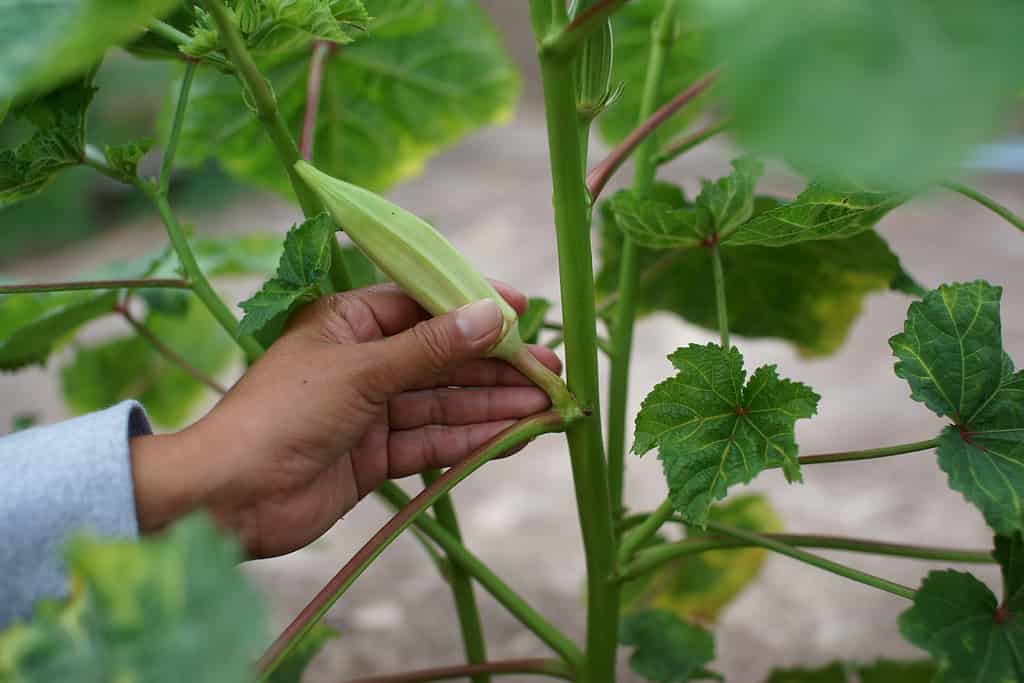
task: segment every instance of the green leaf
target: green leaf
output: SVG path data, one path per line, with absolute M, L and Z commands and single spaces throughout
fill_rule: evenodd
M 609 145 L 617 144 L 631 132 L 638 122 L 652 38 L 652 28 L 663 7 L 662 0 L 633 0 L 615 12 L 612 18 L 614 45 L 612 83 L 623 83 L 622 95 L 598 119 L 601 135 Z M 715 64 L 708 59 L 707 44 L 701 31 L 695 30 L 696 20 L 692 2 L 681 3 L 678 18 L 680 32 L 686 34 L 673 44 L 663 68 L 661 86 L 655 106 L 660 107 L 711 70 Z M 667 139 L 684 128 L 701 113 L 704 96 L 680 110 L 658 128 L 658 137 Z
M 353 246 L 342 247 L 343 257 L 354 289 L 360 288 L 384 282 L 386 279 L 373 262 L 368 259 L 359 249 Z
M 715 232 L 721 235 L 729 233 L 753 216 L 755 208 L 755 196 L 754 192 L 757 181 L 763 173 L 763 164 L 752 157 L 741 157 L 730 162 L 734 170 L 728 175 L 713 182 L 705 180 L 702 185 L 702 191 L 697 198 L 696 205 L 705 208 L 711 216 Z
M 39 419 L 37 415 L 30 413 L 20 413 L 22 414 L 17 414 L 12 417 L 11 431 L 14 432 L 22 431 L 34 427 L 38 423 Z
M 695 678 L 697 673 L 703 673 L 703 667 L 714 659 L 714 637 L 709 631 L 684 621 L 671 612 L 660 610 L 648 610 L 623 618 L 620 631 L 620 643 L 636 647 L 629 661 L 632 671 L 637 675 L 655 683 L 684 683 Z
M 73 82 L 38 99 L 13 112 L 14 117 L 30 121 L 34 129 L 30 138 L 13 148 L 0 150 L 0 209 L 39 193 L 62 170 L 82 163 L 85 152 L 86 113 L 96 89 L 92 87 L 90 78 Z
M 847 674 L 848 668 L 843 662 L 834 662 L 823 667 L 814 669 L 804 668 L 776 669 L 772 672 L 765 683 L 852 683 L 849 679 Z
M 322 623 L 316 623 L 298 642 L 296 646 L 292 649 L 270 674 L 267 683 L 301 683 L 303 673 L 313 659 L 329 641 L 339 637 L 338 631 Z
M 112 312 L 117 300 L 117 293 L 72 292 L 63 293 L 0 295 L 0 370 L 10 371 L 34 364 L 43 365 L 50 354 L 67 342 L 73 332 L 86 323 Z
M 552 302 L 546 299 L 530 297 L 528 301 L 527 309 L 523 314 L 519 316 L 519 328 L 520 336 L 525 343 L 536 343 L 546 315 L 552 306 Z
M 966 158 L 971 148 L 996 132 L 1020 88 L 1019 74 L 1004 67 L 1024 60 L 1024 41 L 1020 40 L 1024 9 L 1017 0 L 979 0 L 969 3 L 947 0 L 837 2 L 810 8 L 803 0 L 715 2 L 704 0 L 704 21 L 713 26 L 714 59 L 724 65 L 720 88 L 728 103 L 738 138 L 759 154 L 789 159 L 798 165 L 890 187 L 913 188 L 948 175 Z
M 739 226 L 736 231 L 723 238 L 723 242 L 734 246 L 753 245 L 780 247 L 808 240 L 837 239 L 849 238 L 871 229 L 886 214 L 906 200 L 905 196 L 891 193 L 846 189 L 818 182 L 813 182 L 793 200 L 762 213 Z
M 707 624 L 715 622 L 723 609 L 757 578 L 767 552 L 760 548 L 709 551 L 673 560 L 624 588 L 624 595 L 629 594 L 632 599 L 624 601 L 624 608 L 630 610 L 646 607 L 668 610 L 685 619 Z M 782 521 L 764 496 L 751 494 L 736 497 L 725 504 L 712 505 L 708 517 L 711 521 L 759 533 L 776 533 L 782 531 Z M 698 530 L 690 529 L 687 538 L 701 536 Z
M 143 140 L 141 141 L 113 146 L 104 146 L 104 154 L 109 164 L 123 181 L 130 183 L 138 177 L 138 163 L 148 152 L 152 146 L 152 140 Z
M 973 683 L 978 681 L 1000 683 L 1024 679 L 1024 662 L 1020 654 L 1024 649 L 1024 593 L 1018 585 L 1005 595 L 1001 605 L 986 585 L 970 574 L 951 570 L 930 572 L 915 595 L 913 606 L 901 614 L 899 619 L 900 631 L 905 639 L 940 660 L 940 671 L 935 680 L 945 683 Z
M 829 355 L 842 345 L 868 294 L 889 289 L 903 271 L 900 262 L 877 232 L 869 231 L 847 240 L 805 242 L 777 249 L 765 247 L 724 248 L 720 252 L 725 274 L 730 330 L 737 335 L 780 338 L 792 342 L 806 355 Z M 642 316 L 658 311 L 671 312 L 695 324 L 717 331 L 717 312 L 712 291 L 713 275 L 710 257 L 702 248 L 661 251 L 640 248 L 637 255 L 640 275 L 637 298 L 637 313 Z M 622 237 L 606 204 L 601 206 L 604 219 L 602 230 L 601 267 L 597 280 L 598 295 L 607 297 L 617 290 Z M 758 204 L 768 205 L 772 200 L 758 198 Z
M 291 228 L 285 238 L 284 246 L 275 277 L 265 282 L 260 291 L 240 304 L 245 313 L 240 325 L 241 334 L 256 336 L 261 343 L 268 345 L 280 334 L 291 312 L 301 305 L 317 298 L 323 294 L 322 283 L 331 266 L 331 242 L 334 238 L 334 222 L 325 212 Z
M 316 136 L 315 165 L 328 174 L 377 191 L 418 172 L 429 157 L 481 126 L 507 120 L 518 94 L 518 78 L 494 28 L 475 1 L 468 0 L 438 0 L 436 13 L 418 21 L 404 14 L 397 21 L 409 30 L 374 32 L 377 25 L 389 28 L 387 15 L 377 10 L 403 12 L 403 3 L 367 3 L 368 11 L 379 19 L 371 25 L 368 37 L 334 53 L 326 65 Z M 196 75 L 177 159 L 182 164 L 197 164 L 213 155 L 234 176 L 285 193 L 291 192 L 288 180 L 264 131 L 239 94 L 235 79 L 206 69 Z M 257 60 L 274 87 L 283 116 L 297 138 L 305 107 L 309 51 L 304 49 Z
M 0 28 L 0 101 L 29 90 L 38 93 L 92 68 L 100 59 L 106 49 L 141 32 L 150 17 L 159 16 L 177 4 L 174 0 L 119 0 L 115 3 L 104 0 L 53 0 L 49 2 L 13 2 L 4 7 L 4 18 Z
M 950 487 L 960 492 L 981 510 L 988 524 L 999 534 L 1009 534 L 1024 527 L 1024 372 L 1014 372 L 1013 364 L 1002 348 L 1000 310 L 1001 289 L 981 280 L 972 283 L 944 285 L 910 306 L 903 333 L 889 339 L 897 360 L 895 372 L 910 383 L 912 398 L 922 402 L 937 414 L 950 418 L 954 424 L 944 429 L 939 438 L 938 463 L 948 475 Z
M 929 660 L 905 661 L 880 659 L 869 665 L 862 665 L 857 667 L 857 672 L 860 678 L 860 683 L 930 683 L 936 679 L 937 667 L 935 663 Z
M 359 32 L 366 29 L 369 19 L 366 8 L 360 0 L 241 0 L 236 2 L 232 14 L 237 18 L 240 30 L 248 48 L 256 54 L 263 54 L 307 48 L 312 40 L 323 40 L 342 45 L 351 43 Z M 183 48 L 183 52 L 195 57 L 202 57 L 223 47 L 215 24 L 205 11 L 197 9 L 196 23 L 192 30 L 193 41 Z
M 73 680 L 77 683 L 107 683 L 111 681 L 180 681 L 184 671 L 194 683 L 244 683 L 252 680 L 252 664 L 265 638 L 262 600 L 237 565 L 242 558 L 236 543 L 220 537 L 210 521 L 195 515 L 176 525 L 168 534 L 136 541 L 102 540 L 80 536 L 70 542 L 64 555 L 74 588 L 72 601 L 65 607 L 43 601 L 31 623 L 18 625 L 0 634 L 0 679 L 25 683 L 48 683 Z
M 150 342 L 138 336 L 127 336 L 79 348 L 71 362 L 61 370 L 63 397 L 74 412 L 83 413 L 99 410 L 129 398 L 140 400 L 154 424 L 168 428 L 178 428 L 189 419 L 202 400 L 210 394 L 208 387 L 155 349 Z M 153 335 L 180 357 L 208 377 L 214 377 L 224 371 L 237 354 L 235 345 L 198 301 L 191 297 L 186 315 L 167 315 L 152 311 L 143 323 Z
M 669 358 L 679 373 L 657 385 L 645 398 L 637 418 L 633 452 L 642 455 L 657 446 L 674 506 L 686 520 L 701 526 L 705 524 L 713 501 L 724 497 L 730 485 L 750 482 L 761 470 L 781 465 L 789 481 L 801 481 L 794 427 L 797 419 L 810 417 L 816 413 L 819 396 L 805 385 L 778 377 L 775 365 L 758 367 L 747 383 L 742 354 L 734 347 L 727 351 L 714 344 L 703 346 L 693 344 L 676 350 Z

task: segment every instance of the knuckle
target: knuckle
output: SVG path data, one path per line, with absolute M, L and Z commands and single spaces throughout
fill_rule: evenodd
M 440 372 L 447 367 L 450 361 L 452 345 L 452 337 L 442 325 L 431 324 L 432 320 L 418 324 L 412 328 L 412 332 L 422 352 L 425 361 L 430 369 L 436 372 Z
M 340 342 L 366 341 L 382 338 L 382 333 L 371 306 L 355 291 L 330 295 L 321 300 L 325 303 L 327 315 L 323 317 L 325 332 Z

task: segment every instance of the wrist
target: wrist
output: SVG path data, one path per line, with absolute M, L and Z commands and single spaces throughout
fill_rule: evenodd
M 174 434 L 138 436 L 130 439 L 130 455 L 137 521 L 140 533 L 144 535 L 158 532 L 195 510 L 205 505 L 213 485 L 201 464 L 200 452 L 196 449 L 194 434 L 191 428 Z

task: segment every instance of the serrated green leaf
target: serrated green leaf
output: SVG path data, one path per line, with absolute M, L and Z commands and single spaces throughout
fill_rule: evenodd
M 136 179 L 138 174 L 138 163 L 148 152 L 152 146 L 152 140 L 144 140 L 115 146 L 104 146 L 104 154 L 109 164 L 117 173 L 122 180 L 129 183 Z
M 129 398 L 136 399 L 143 405 L 154 424 L 168 428 L 178 428 L 189 419 L 201 400 L 209 395 L 210 389 L 191 374 L 156 350 L 150 342 L 138 336 L 127 336 L 79 348 L 71 361 L 61 372 L 62 389 L 65 400 L 74 412 L 83 413 L 99 410 Z M 143 324 L 164 345 L 206 376 L 217 377 L 237 355 L 236 346 L 201 304 L 192 298 L 185 316 L 166 315 L 153 311 L 147 317 Z
M 778 247 L 809 240 L 844 239 L 857 235 L 874 227 L 883 216 L 906 200 L 906 196 L 893 193 L 846 189 L 818 182 L 813 182 L 793 200 L 761 214 L 739 226 L 722 241 L 731 245 L 756 245 Z
M 5 4 L 3 20 L 0 26 L 0 101 L 29 91 L 39 93 L 93 67 L 107 48 L 142 31 L 148 18 L 162 14 L 178 3 L 171 0 L 121 0 L 114 2 L 103 0 L 53 0 L 49 2 L 17 2 Z
M 704 0 L 705 21 L 713 26 L 714 55 L 724 67 L 720 86 L 729 106 L 738 138 L 758 153 L 792 160 L 797 166 L 853 177 L 885 187 L 915 188 L 949 174 L 965 159 L 972 147 L 994 133 L 1020 88 L 1020 78 L 1004 66 L 1022 61 L 1024 50 L 1019 31 L 1024 24 L 1024 7 L 1014 0 L 979 0 L 969 3 L 946 0 L 835 2 L 810 9 L 803 0 L 717 2 Z
M 935 680 L 944 683 L 971 683 L 980 682 L 1005 683 L 1024 679 L 1024 662 L 1020 654 L 1024 649 L 1024 590 L 1019 586 L 1005 594 L 1002 605 L 986 585 L 970 574 L 951 570 L 930 572 L 915 595 L 913 606 L 901 614 L 899 619 L 900 631 L 905 639 L 940 660 L 940 671 Z
M 731 161 L 734 171 L 716 181 L 703 181 L 702 190 L 695 202 L 697 206 L 706 208 L 712 218 L 715 232 L 722 236 L 731 232 L 734 228 L 750 219 L 755 209 L 755 186 L 763 171 L 763 164 L 752 157 L 742 157 Z
M 843 663 L 837 661 L 819 668 L 791 668 L 774 670 L 764 683 L 852 683 L 848 677 L 848 667 Z
M 660 610 L 648 610 L 625 617 L 622 621 L 620 632 L 620 642 L 635 649 L 629 660 L 632 671 L 639 676 L 656 683 L 685 683 L 696 678 L 698 674 L 707 677 L 702 668 L 714 659 L 714 637 L 709 631 L 684 621 L 671 612 Z
M 518 94 L 518 78 L 494 28 L 477 4 L 469 0 L 439 0 L 436 20 L 407 24 L 404 31 L 375 33 L 372 23 L 367 37 L 334 53 L 326 65 L 316 136 L 315 165 L 328 174 L 365 187 L 378 190 L 418 172 L 427 158 L 480 126 L 507 120 Z M 234 78 L 206 70 L 196 75 L 177 158 L 183 164 L 197 164 L 213 155 L 230 173 L 253 183 L 285 193 L 291 192 L 287 177 L 263 129 L 242 100 Z M 274 87 L 283 116 L 296 137 L 304 114 L 309 51 L 304 50 L 257 60 Z M 387 17 L 378 12 L 376 3 L 368 3 L 370 13 L 386 24 Z M 402 3 L 381 3 L 383 9 L 403 10 Z
M 631 610 L 646 607 L 668 610 L 685 619 L 707 624 L 715 622 L 723 609 L 735 599 L 759 574 L 766 552 L 758 547 L 705 552 L 672 560 L 648 575 L 624 587 L 623 609 Z M 708 513 L 709 520 L 722 524 L 759 533 L 776 533 L 782 531 L 782 521 L 764 496 L 752 494 L 736 497 L 725 504 L 713 505 Z M 700 536 L 699 531 L 689 530 L 687 538 Z M 628 593 L 632 599 L 624 598 Z
M 541 329 L 543 325 L 545 316 L 552 306 L 552 302 L 543 298 L 534 298 L 532 297 L 528 299 L 527 309 L 519 316 L 518 321 L 520 337 L 526 343 L 536 343 Z
M 266 683 L 301 683 L 303 673 L 313 659 L 329 641 L 339 637 L 338 631 L 322 623 L 316 623 L 299 641 L 295 647 L 291 650 L 269 675 Z
M 860 679 L 859 683 L 931 683 L 936 679 L 937 667 L 935 663 L 929 660 L 905 661 L 880 659 L 870 664 L 857 666 L 856 670 Z
M 805 385 L 778 377 L 775 365 L 758 367 L 747 382 L 742 356 L 735 346 L 727 351 L 714 344 L 703 346 L 694 344 L 676 351 L 668 357 L 679 373 L 655 386 L 645 399 L 636 420 L 634 452 L 641 455 L 657 446 L 674 506 L 686 520 L 701 526 L 705 525 L 712 502 L 725 497 L 728 486 L 751 481 L 761 470 L 781 465 L 789 481 L 801 481 L 794 427 L 796 419 L 812 417 L 816 412 L 819 396 Z
M 28 365 L 45 363 L 50 354 L 65 343 L 73 332 L 86 323 L 111 313 L 117 301 L 117 293 L 72 292 L 64 293 L 0 295 L 0 370 L 6 371 L 17 370 Z
M 333 220 L 326 214 L 320 214 L 291 228 L 285 238 L 284 246 L 275 277 L 265 282 L 260 291 L 239 305 L 246 313 L 239 327 L 242 334 L 255 336 L 262 344 L 268 345 L 280 334 L 291 312 L 299 306 L 321 296 L 323 292 L 321 284 L 331 267 L 331 241 L 335 239 Z
M 999 304 L 1002 290 L 981 280 L 972 283 L 944 285 L 910 306 L 903 333 L 889 339 L 896 358 L 895 373 L 909 382 L 912 398 L 922 402 L 937 414 L 950 418 L 955 424 L 945 428 L 939 437 L 938 464 L 948 475 L 950 487 L 960 492 L 981 510 L 987 522 L 999 534 L 1009 534 L 1024 527 L 1024 372 L 1014 372 L 1012 360 L 1003 352 Z
M 623 83 L 622 95 L 598 119 L 601 135 L 608 144 L 617 144 L 631 132 L 638 122 L 652 38 L 652 27 L 664 3 L 660 0 L 633 0 L 615 12 L 612 18 L 614 53 L 612 83 Z M 708 59 L 707 45 L 702 31 L 698 29 L 694 8 L 696 2 L 679 2 L 678 29 L 684 37 L 674 42 L 663 67 L 660 92 L 655 105 L 659 107 L 710 71 L 715 64 Z M 705 97 L 701 97 L 680 110 L 658 127 L 658 135 L 665 139 L 682 130 L 700 114 Z
M 754 247 L 720 249 L 726 283 L 730 330 L 735 334 L 753 337 L 771 337 L 789 340 L 805 355 L 829 355 L 843 344 L 867 294 L 888 289 L 904 272 L 897 257 L 873 230 L 845 240 L 807 242 L 780 248 Z M 717 330 L 717 313 L 713 291 L 713 275 L 709 254 L 698 248 L 663 251 L 638 248 L 640 278 L 637 297 L 637 314 L 642 316 L 658 311 L 671 312 L 708 329 Z M 600 270 L 596 281 L 599 296 L 611 296 L 617 289 L 623 239 L 604 203 Z M 771 199 L 759 197 L 757 203 L 765 207 L 775 203 Z
M 194 683 L 244 683 L 252 680 L 252 663 L 265 639 L 262 600 L 236 565 L 242 557 L 235 542 L 221 538 L 211 522 L 195 515 L 174 526 L 167 535 L 137 541 L 99 540 L 79 535 L 69 543 L 64 556 L 75 587 L 67 606 L 43 601 L 31 623 L 16 626 L 0 634 L 0 679 L 20 683 L 49 683 L 72 680 L 78 683 L 108 683 L 112 681 L 180 681 L 184 671 Z
M 14 116 L 31 122 L 34 130 L 30 138 L 13 148 L 0 150 L 0 208 L 11 205 L 39 193 L 62 170 L 82 163 L 85 151 L 86 113 L 95 91 L 90 78 L 72 82 L 15 111 Z

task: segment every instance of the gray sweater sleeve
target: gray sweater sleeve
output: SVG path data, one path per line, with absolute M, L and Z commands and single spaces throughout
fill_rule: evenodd
M 49 426 L 35 428 L 0 438 L 0 629 L 15 620 L 29 617 L 34 602 L 41 597 L 60 597 L 66 593 L 66 581 L 60 556 L 61 545 L 75 532 L 86 531 L 102 537 L 134 538 L 138 533 L 129 456 L 129 437 L 151 433 L 148 421 L 140 405 L 130 400 L 108 409 Z

